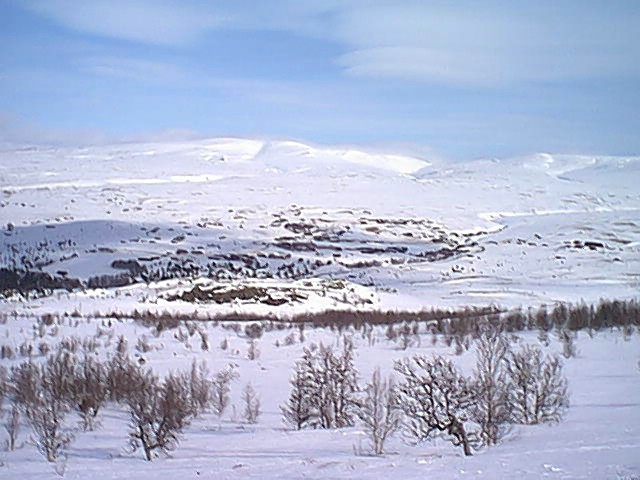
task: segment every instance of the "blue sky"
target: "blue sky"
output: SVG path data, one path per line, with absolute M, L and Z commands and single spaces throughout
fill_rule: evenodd
M 142 138 L 166 138 L 196 135 L 222 135 L 294 138 L 315 142 L 417 147 L 433 154 L 458 159 L 519 154 L 540 151 L 585 153 L 640 154 L 640 3 L 636 0 L 475 1 L 349 0 L 211 0 L 0 0 L 0 140 L 19 142 L 85 143 Z

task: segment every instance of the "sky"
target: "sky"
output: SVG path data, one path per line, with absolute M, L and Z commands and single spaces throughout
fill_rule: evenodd
M 6 142 L 83 144 L 125 140 L 228 136 L 299 139 L 311 142 L 409 147 L 454 159 L 517 155 L 536 152 L 640 155 L 640 0 L 487 0 L 481 1 L 373 0 L 0 0 L 0 139 Z

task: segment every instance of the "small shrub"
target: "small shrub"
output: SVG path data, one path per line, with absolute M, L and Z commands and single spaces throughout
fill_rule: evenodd
M 233 366 L 228 366 L 228 367 L 218 372 L 213 381 L 212 392 L 213 390 L 212 399 L 212 405 L 216 413 L 219 417 L 223 414 L 230 402 L 230 392 L 231 388 L 230 385 L 232 381 L 238 378 L 238 375 Z
M 5 430 L 8 434 L 7 445 L 7 449 L 10 451 L 14 451 L 17 446 L 17 440 L 19 435 L 20 429 L 20 409 L 17 404 L 13 403 L 10 413 L 4 425 Z
M 257 423 L 258 418 L 261 414 L 260 405 L 260 399 L 252 386 L 249 382 L 244 388 L 242 394 L 243 404 L 244 402 L 243 416 L 246 421 L 251 424 Z
M 373 373 L 371 381 L 364 389 L 365 397 L 359 404 L 357 414 L 364 425 L 367 434 L 371 442 L 374 454 L 381 455 L 384 451 L 384 445 L 387 439 L 393 435 L 400 427 L 402 418 L 402 412 L 399 407 L 396 389 L 392 379 L 382 379 L 379 367 Z
M 250 339 L 247 355 L 249 360 L 255 360 L 259 358 L 260 356 L 260 351 L 257 345 L 257 341 L 252 339 L 251 341 Z

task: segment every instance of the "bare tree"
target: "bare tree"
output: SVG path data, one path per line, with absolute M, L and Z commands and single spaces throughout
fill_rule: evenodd
M 230 401 L 231 382 L 236 379 L 238 375 L 233 366 L 229 365 L 228 367 L 218 372 L 215 376 L 212 386 L 212 397 L 211 402 L 215 412 L 220 417 L 222 416 Z
M 213 383 L 210 377 L 210 372 L 204 360 L 198 365 L 194 359 L 187 381 L 189 389 L 189 397 L 194 417 L 203 412 L 211 405 L 212 399 L 212 391 Z
M 75 360 L 71 353 L 60 349 L 56 354 L 49 356 L 44 366 L 42 378 L 45 386 L 53 397 L 68 405 L 73 401 L 74 379 L 75 374 L 74 370 Z
M 357 381 L 357 373 L 353 361 L 353 345 L 349 338 L 345 338 L 342 354 L 336 356 L 331 347 L 322 345 L 304 349 L 303 357 L 296 365 L 296 372 L 292 384 L 292 390 L 288 404 L 281 408 L 287 422 L 299 428 L 312 427 L 327 428 L 340 428 L 354 425 L 354 415 L 357 404 L 356 394 L 358 390 Z
M 394 324 L 389 324 L 385 332 L 385 337 L 386 335 L 387 340 L 392 341 L 396 339 L 398 335 L 398 334 L 393 325 Z
M 466 378 L 459 373 L 451 361 L 435 356 L 431 361 L 421 355 L 395 362 L 395 369 L 404 378 L 398 387 L 399 401 L 409 422 L 407 426 L 409 434 L 419 441 L 427 440 L 437 436 L 444 436 L 456 446 L 462 446 L 465 455 L 471 455 L 472 438 L 465 426 L 475 397 Z
M 309 374 L 310 374 L 303 361 L 296 362 L 295 374 L 290 381 L 291 387 L 291 392 L 288 400 L 286 404 L 280 407 L 286 423 L 299 430 L 305 428 L 311 424 L 316 415 L 313 398 L 312 399 L 313 391 L 310 384 Z
M 201 350 L 205 351 L 209 351 L 210 348 L 208 335 L 206 331 L 199 331 L 199 333 L 201 341 Z
M 261 413 L 260 406 L 260 400 L 255 390 L 249 382 L 244 388 L 242 394 L 243 401 L 244 403 L 243 416 L 247 422 L 252 424 L 257 422 L 257 420 Z
M 357 390 L 356 372 L 353 363 L 353 346 L 347 339 L 341 356 L 336 356 L 331 347 L 320 345 L 316 353 L 310 360 L 310 375 L 308 376 L 313 393 L 311 397 L 315 404 L 314 410 L 317 414 L 316 423 L 322 428 L 340 428 L 354 425 L 354 406 L 357 404 L 355 394 Z
M 558 356 L 550 356 L 544 357 L 540 348 L 534 346 L 526 345 L 520 351 L 511 353 L 508 357 L 507 368 L 510 383 L 509 390 L 509 402 L 511 409 L 513 422 L 525 424 L 551 423 L 560 422 L 569 405 L 568 390 L 568 384 L 562 370 L 562 363 Z
M 120 335 L 118 339 L 118 342 L 116 347 L 116 351 L 118 354 L 123 356 L 127 354 L 128 347 L 128 343 L 124 335 Z
M 354 349 L 352 341 L 345 336 L 343 350 L 340 356 L 329 355 L 333 373 L 330 377 L 330 392 L 333 397 L 333 418 L 335 423 L 335 427 L 340 428 L 354 425 L 354 412 L 358 402 L 356 395 L 358 391 L 357 376 L 357 371 L 354 365 Z
M 6 367 L 0 365 L 0 414 L 2 409 L 5 398 L 9 392 L 9 373 Z
M 558 337 L 562 345 L 563 350 L 562 353 L 564 357 L 568 359 L 577 356 L 577 349 L 575 343 L 575 339 L 576 333 L 572 332 L 567 329 L 563 329 L 558 332 Z
M 259 358 L 260 356 L 260 351 L 257 345 L 257 341 L 255 339 L 251 339 L 248 343 L 249 343 L 247 355 L 249 360 L 255 360 Z
M 463 338 L 462 335 L 457 333 L 453 335 L 453 339 L 455 344 L 454 351 L 455 355 L 462 355 L 464 352 Z
M 403 323 L 399 328 L 397 333 L 398 335 L 400 347 L 402 350 L 406 350 L 408 348 L 413 345 L 414 339 L 414 335 L 411 326 L 407 323 Z
M 65 416 L 69 409 L 70 385 L 72 374 L 70 374 L 70 355 L 66 352 L 62 352 L 54 356 L 49 357 L 45 365 L 35 369 L 29 362 L 21 371 L 23 375 L 19 375 L 24 382 L 23 386 L 28 385 L 22 393 L 24 402 L 23 407 L 33 433 L 32 440 L 37 449 L 44 455 L 49 462 L 54 462 L 59 459 L 64 450 L 73 439 L 71 432 L 64 424 Z M 33 388 L 35 393 L 28 391 Z
M 262 337 L 264 330 L 264 326 L 260 323 L 251 323 L 246 325 L 245 330 L 245 335 L 250 339 L 258 339 Z
M 488 446 L 497 444 L 508 430 L 510 418 L 508 399 L 508 379 L 506 369 L 506 362 L 509 351 L 509 344 L 507 338 L 496 330 L 491 329 L 482 333 L 477 341 L 476 365 L 473 382 L 473 388 L 475 392 L 475 401 L 471 410 L 473 418 L 480 426 L 480 436 L 483 443 Z
M 97 416 L 100 410 L 107 398 L 108 393 L 107 384 L 107 370 L 103 364 L 90 357 L 85 357 L 81 364 L 77 366 L 73 379 L 72 396 L 75 405 L 81 418 L 81 425 L 84 431 L 93 430 L 98 425 Z
M 73 439 L 71 432 L 64 425 L 64 419 L 68 409 L 63 404 L 53 399 L 48 394 L 36 402 L 28 404 L 25 409 L 26 415 L 33 432 L 32 440 L 36 447 L 46 458 L 50 462 L 55 462 L 61 455 L 64 450 Z
M 296 338 L 294 333 L 292 332 L 285 337 L 284 341 L 284 345 L 288 346 L 293 345 L 296 343 Z
M 357 414 L 365 426 L 365 430 L 371 442 L 375 455 L 381 455 L 384 451 L 384 445 L 387 439 L 395 433 L 401 425 L 402 417 L 402 412 L 398 405 L 398 400 L 394 383 L 391 377 L 387 379 L 383 379 L 379 368 L 376 368 L 372 376 L 371 383 L 367 384 L 364 390 L 364 398 L 361 402 Z
M 540 423 L 557 423 L 561 421 L 569 406 L 568 383 L 566 378 L 563 373 L 563 367 L 561 359 L 556 356 L 551 356 L 546 358 L 543 364 L 539 383 L 540 387 L 536 395 L 535 401 L 534 414 Z
M 13 367 L 11 371 L 10 380 L 10 391 L 15 403 L 21 405 L 25 405 L 36 401 L 38 397 L 38 393 L 41 382 L 41 370 L 36 364 L 31 361 L 27 361 Z
M 20 430 L 20 409 L 17 404 L 14 403 L 12 406 L 10 415 L 5 423 L 4 427 L 8 435 L 7 446 L 8 451 L 14 451 L 17 445 L 17 441 Z
M 137 387 L 130 392 L 126 401 L 130 415 L 130 443 L 134 451 L 141 446 L 147 460 L 151 461 L 156 450 L 167 452 L 175 448 L 179 441 L 179 437 L 189 420 L 191 412 L 186 387 L 179 377 L 174 375 L 169 375 L 159 387 L 159 378 L 150 371 L 145 372 L 138 370 L 135 380 Z
M 133 391 L 139 387 L 135 382 L 138 368 L 125 353 L 117 353 L 108 363 L 106 367 L 106 379 L 108 395 L 109 400 L 117 402 L 125 402 Z

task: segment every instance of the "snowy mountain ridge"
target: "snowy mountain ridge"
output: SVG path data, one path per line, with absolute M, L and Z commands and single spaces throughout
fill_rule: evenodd
M 193 276 L 240 281 L 244 278 L 289 279 L 317 278 L 339 279 L 371 289 L 375 305 L 383 308 L 418 307 L 496 302 L 511 305 L 548 303 L 563 300 L 595 300 L 605 293 L 625 297 L 636 295 L 639 275 L 640 199 L 637 184 L 640 157 L 620 157 L 538 154 L 501 160 L 481 160 L 459 163 L 343 147 L 310 146 L 299 142 L 223 138 L 180 142 L 126 144 L 75 148 L 22 148 L 0 151 L 0 206 L 6 226 L 0 244 L 0 266 L 66 276 L 84 283 L 114 285 Z M 132 271 L 111 265 L 137 265 Z M 605 265 L 608 280 L 599 281 Z

